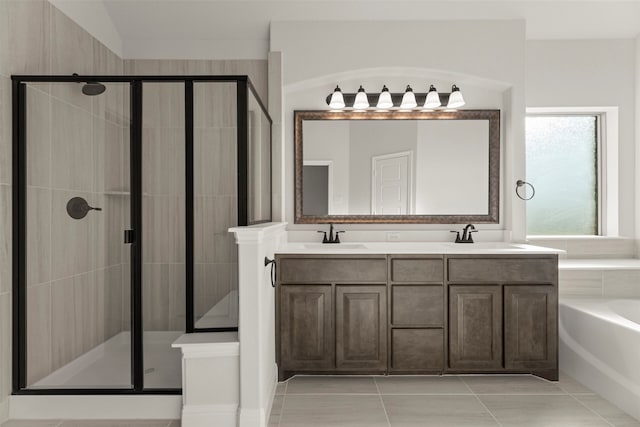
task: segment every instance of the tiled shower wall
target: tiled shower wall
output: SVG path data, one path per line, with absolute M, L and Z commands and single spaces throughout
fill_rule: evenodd
M 195 238 L 194 256 L 195 260 L 194 290 L 196 326 L 206 327 L 213 326 L 210 320 L 197 321 L 233 290 L 237 290 L 237 250 L 233 236 L 227 230 L 237 224 L 237 119 L 236 84 L 224 83 L 201 83 L 194 86 L 195 116 L 194 148 Z M 236 309 L 227 304 L 224 309 Z
M 28 382 L 32 382 L 122 329 L 120 278 L 118 272 L 122 257 L 119 248 L 109 237 L 111 228 L 121 228 L 122 208 L 105 200 L 104 189 L 121 180 L 122 100 L 114 90 L 97 100 L 80 95 L 80 85 L 38 85 L 28 89 L 29 115 L 29 155 L 28 194 L 29 258 L 38 260 L 29 264 L 27 294 L 30 299 L 28 314 L 30 355 Z M 124 62 L 45 0 L 0 1 L 0 306 L 0 421 L 7 418 L 11 376 L 11 74 L 122 74 Z M 101 216 L 93 215 L 75 223 L 66 215 L 65 205 L 68 198 L 76 195 L 85 197 L 90 203 L 105 208 Z
M 27 94 L 27 345 L 27 382 L 29 386 L 122 330 L 122 301 L 124 290 L 122 267 L 125 248 L 121 240 L 127 201 L 111 194 L 125 190 L 123 168 L 124 137 L 128 128 L 128 119 L 124 115 L 124 91 L 122 85 L 110 85 L 106 93 L 98 97 L 89 97 L 81 93 L 81 84 L 67 83 L 63 84 L 29 84 Z M 34 28 L 33 19 L 41 18 L 45 34 L 41 65 L 35 69 L 26 68 L 23 72 L 31 74 L 123 74 L 123 61 L 55 8 L 44 2 L 10 2 L 10 16 L 23 18 L 25 27 Z M 66 202 L 73 197 L 83 197 L 92 206 L 102 207 L 102 212 L 92 211 L 84 219 L 76 220 L 67 215 Z M 21 58 L 28 63 L 32 58 Z
M 0 0 L 0 421 L 6 420 L 11 383 L 11 74 L 120 74 L 125 66 L 128 74 L 249 74 L 266 105 L 267 101 L 267 61 L 123 61 L 45 0 Z M 121 230 L 113 238 L 102 237 L 102 232 L 112 236 L 109 227 L 120 228 L 123 224 L 118 223 L 117 214 L 110 209 L 101 213 L 93 212 L 79 223 L 84 230 L 79 232 L 93 238 L 88 247 L 71 247 L 70 243 L 81 235 L 66 236 L 67 244 L 60 248 L 51 240 L 55 232 L 61 235 L 69 231 L 64 225 L 47 237 L 45 232 L 33 247 L 42 261 L 31 270 L 34 280 L 28 290 L 35 303 L 31 323 L 36 324 L 52 317 L 53 298 L 92 299 L 96 304 L 83 305 L 85 310 L 77 310 L 80 304 L 64 302 L 69 310 L 59 321 L 75 325 L 87 323 L 78 341 L 67 337 L 70 348 L 46 352 L 39 356 L 42 364 L 41 374 L 85 346 L 98 342 L 128 323 L 128 292 L 122 292 L 123 306 L 108 309 L 110 321 L 100 322 L 84 322 L 89 307 L 95 307 L 100 317 L 105 301 L 120 299 L 118 288 L 105 288 L 105 283 L 117 283 L 119 277 L 129 278 L 126 254 L 118 261 L 114 243 L 120 244 Z M 65 85 L 66 89 L 39 86 L 39 90 L 29 90 L 31 105 L 41 110 L 33 111 L 43 123 L 30 131 L 42 130 L 51 156 L 63 154 L 50 146 L 59 143 L 68 148 L 64 137 L 79 137 L 82 142 L 92 141 L 91 155 L 86 148 L 69 154 L 88 161 L 79 170 L 71 169 L 55 172 L 60 165 L 44 155 L 32 159 L 45 161 L 33 169 L 34 175 L 30 175 L 33 197 L 29 205 L 39 200 L 46 207 L 59 209 L 70 193 L 85 195 L 90 202 L 102 207 L 126 205 L 126 179 L 120 182 L 111 179 L 117 175 L 117 159 L 122 156 L 119 177 L 128 177 L 126 148 L 118 155 L 111 146 L 102 146 L 102 136 L 118 133 L 123 124 L 102 101 L 118 92 L 109 88 L 107 93 L 91 101 L 79 95 L 79 86 Z M 162 309 L 172 321 L 159 321 L 170 326 L 184 323 L 183 304 L 176 304 L 173 313 L 166 306 Z M 43 228 L 52 223 L 39 216 L 46 209 L 36 204 L 29 221 L 42 221 Z M 43 327 L 40 345 L 44 348 L 53 346 L 51 331 Z M 64 121 L 73 123 L 75 135 L 64 135 Z M 126 131 L 122 138 L 115 137 L 124 148 L 128 143 Z M 184 301 L 183 296 L 169 294 L 168 300 Z M 102 240 L 101 247 L 92 245 Z M 176 276 L 185 277 L 177 269 Z M 122 324 L 116 321 L 122 314 Z M 102 125 L 106 131 L 100 134 Z M 82 249 L 88 249 L 90 256 Z

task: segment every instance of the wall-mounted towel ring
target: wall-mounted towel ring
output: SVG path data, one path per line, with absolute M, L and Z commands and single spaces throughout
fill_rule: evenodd
M 275 289 L 276 279 L 277 265 L 275 259 L 270 259 L 266 257 L 264 259 L 264 263 L 265 267 L 271 264 L 271 284 Z
M 527 201 L 532 199 L 535 195 L 535 189 L 533 185 L 523 180 L 518 180 L 516 183 L 516 188 L 515 190 L 518 197 L 523 200 Z M 528 198 L 526 197 L 521 196 L 519 192 L 519 188 L 524 186 L 526 185 L 530 187 L 532 192 L 530 196 Z

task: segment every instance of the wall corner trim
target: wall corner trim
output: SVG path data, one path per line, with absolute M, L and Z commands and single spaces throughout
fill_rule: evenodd
M 234 227 L 227 230 L 230 232 L 235 233 L 236 241 L 239 244 L 255 243 L 256 244 L 261 242 L 285 230 L 287 225 L 287 222 L 277 223 L 272 222 L 268 223 L 242 227 Z

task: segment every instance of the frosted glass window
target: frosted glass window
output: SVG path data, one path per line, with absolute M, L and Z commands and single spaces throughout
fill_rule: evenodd
M 532 183 L 536 189 L 535 197 L 527 202 L 527 234 L 532 235 L 598 235 L 598 229 L 598 115 L 553 115 L 551 116 L 529 116 L 526 120 L 526 159 L 527 181 Z

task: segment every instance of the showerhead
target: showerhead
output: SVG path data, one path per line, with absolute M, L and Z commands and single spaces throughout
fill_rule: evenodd
M 82 88 L 82 93 L 88 96 L 94 96 L 99 95 L 105 92 L 106 88 L 104 85 L 99 82 L 95 81 L 87 81 Z M 79 77 L 78 73 L 73 73 L 73 77 Z M 80 83 L 82 82 L 77 82 Z
M 106 89 L 106 87 L 102 84 L 98 82 L 87 82 L 82 88 L 82 93 L 88 96 L 94 96 L 102 94 Z

